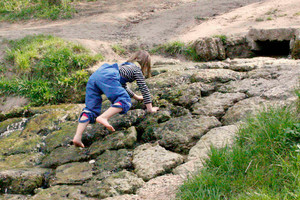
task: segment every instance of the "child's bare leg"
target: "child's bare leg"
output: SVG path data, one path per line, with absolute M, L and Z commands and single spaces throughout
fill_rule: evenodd
M 96 118 L 96 121 L 101 124 L 104 125 L 107 129 L 111 131 L 115 131 L 115 129 L 110 125 L 108 121 L 110 118 L 111 117 L 116 114 L 122 111 L 122 108 L 110 107 L 110 108 L 103 113 L 103 114 Z M 116 103 L 115 105 L 121 105 L 117 103 Z
M 89 121 L 84 123 L 79 123 L 77 129 L 76 133 L 73 139 L 73 144 L 77 147 L 84 147 L 84 144 L 82 142 L 82 135 L 85 129 L 89 123 Z M 88 119 L 86 116 L 82 116 L 80 120 L 83 120 Z

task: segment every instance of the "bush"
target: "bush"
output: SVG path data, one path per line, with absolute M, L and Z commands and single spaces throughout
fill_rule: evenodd
M 51 36 L 37 35 L 39 36 L 28 36 L 20 40 L 14 41 L 9 41 L 10 48 L 7 50 L 7 54 L 5 58 L 8 63 L 13 66 L 12 69 L 16 76 L 9 78 L 2 78 L 0 81 L 0 94 L 4 95 L 6 94 L 21 95 L 30 99 L 33 105 L 54 104 L 65 102 L 82 102 L 84 97 L 85 85 L 90 74 L 84 69 L 94 64 L 99 60 L 104 58 L 100 55 L 91 56 L 89 51 L 84 48 L 80 45 L 67 42 L 59 38 Z
M 186 181 L 177 195 L 178 199 L 270 199 L 300 199 L 300 153 L 299 155 L 300 148 L 299 144 L 300 140 L 300 130 L 299 113 L 290 107 L 284 107 L 282 108 L 270 108 L 261 112 L 256 116 L 248 119 L 247 123 L 240 128 L 235 143 L 231 149 L 227 147 L 220 149 L 211 148 L 210 156 L 205 162 L 205 168 L 196 176 Z

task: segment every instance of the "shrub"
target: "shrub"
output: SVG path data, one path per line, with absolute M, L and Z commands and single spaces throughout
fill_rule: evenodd
M 13 66 L 13 71 L 16 75 L 11 78 L 2 78 L 0 81 L 1 95 L 9 94 L 21 95 L 30 99 L 33 105 L 53 104 L 65 102 L 82 102 L 84 97 L 85 85 L 90 74 L 85 69 L 103 58 L 100 54 L 92 56 L 89 51 L 80 45 L 71 43 L 63 40 L 63 39 L 51 36 L 39 35 L 36 36 L 28 36 L 20 40 L 14 41 L 9 41 L 9 49 L 7 50 L 6 61 Z

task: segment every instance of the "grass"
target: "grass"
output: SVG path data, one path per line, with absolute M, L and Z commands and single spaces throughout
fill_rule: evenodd
M 26 20 L 35 18 L 36 19 L 48 19 L 52 20 L 72 18 L 76 11 L 74 7 L 71 3 L 71 0 L 62 0 L 62 3 L 58 5 L 54 4 L 49 4 L 47 0 L 2 0 L 0 3 L 0 21 L 8 21 L 13 22 L 19 20 Z
M 298 103 L 298 110 L 291 107 L 271 108 L 263 110 L 257 115 L 248 119 L 246 123 L 241 127 L 237 135 L 235 143 L 231 148 L 227 147 L 220 149 L 212 147 L 209 157 L 205 162 L 205 168 L 197 175 L 189 179 L 181 186 L 177 196 L 178 199 L 186 200 L 201 199 L 209 200 L 226 199 L 236 199 L 240 200 L 251 199 L 271 200 L 300 199 L 300 132 L 299 109 Z
M 175 41 L 160 45 L 150 51 L 153 54 L 163 54 L 169 56 L 173 56 L 182 55 L 191 60 L 198 61 L 199 61 L 199 57 L 196 52 L 194 48 L 190 45 L 183 43 L 185 42 L 178 41 Z
M 262 18 L 256 18 L 255 21 L 257 22 L 261 22 L 265 20 Z
M 116 54 L 121 55 L 125 55 L 126 51 L 126 49 L 122 47 L 122 46 L 118 44 L 114 44 L 113 46 L 112 44 L 112 49 Z
M 84 69 L 94 64 L 99 60 L 104 58 L 100 55 L 91 55 L 89 51 L 80 45 L 65 41 L 62 39 L 57 37 L 41 35 L 36 36 L 28 36 L 20 40 L 8 42 L 9 48 L 6 52 L 5 62 L 5 66 L 0 67 L 0 95 L 18 95 L 26 97 L 30 99 L 32 105 L 55 104 L 65 102 L 82 102 L 84 97 L 85 85 L 90 74 Z M 9 78 L 5 76 L 5 68 L 10 70 L 13 74 L 13 76 Z

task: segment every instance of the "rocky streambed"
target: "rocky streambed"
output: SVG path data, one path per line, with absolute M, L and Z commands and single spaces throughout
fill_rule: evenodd
M 74 135 L 77 125 L 77 118 L 84 104 L 68 104 L 25 109 L 21 108 L 0 114 L 1 123 L 0 130 L 0 199 L 112 199 L 116 200 L 121 199 L 174 199 L 177 187 L 189 176 L 203 167 L 202 160 L 206 158 L 210 145 L 218 147 L 231 144 L 240 123 L 249 115 L 270 105 L 276 106 L 294 102 L 296 98 L 294 91 L 299 86 L 300 60 L 295 60 L 283 58 L 255 57 L 256 58 L 230 59 L 217 62 L 183 63 L 174 60 L 168 61 L 156 62 L 153 68 L 155 76 L 146 80 L 153 96 L 154 105 L 160 107 L 160 112 L 153 114 L 146 114 L 141 103 L 133 102 L 133 106 L 127 115 L 119 115 L 112 118 L 111 122 L 117 131 L 111 134 L 100 125 L 89 125 L 84 134 L 83 141 L 87 147 L 82 149 L 73 147 L 70 142 Z M 107 100 L 103 103 L 104 111 L 110 104 Z M 136 89 L 136 85 L 132 85 L 132 89 Z

